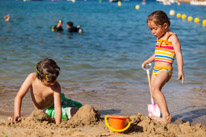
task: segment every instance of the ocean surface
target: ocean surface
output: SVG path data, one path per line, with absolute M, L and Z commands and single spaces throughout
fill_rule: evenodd
M 141 67 L 142 62 L 151 56 L 154 52 L 156 39 L 151 33 L 146 23 L 147 16 L 155 10 L 162 10 L 166 12 L 170 18 L 172 31 L 178 34 L 181 44 L 184 62 L 185 85 L 181 85 L 181 81 L 177 81 L 177 64 L 175 60 L 173 67 L 174 67 L 173 76 L 163 89 L 171 113 L 178 118 L 184 118 L 192 122 L 196 119 L 202 122 L 206 113 L 206 95 L 199 92 L 206 87 L 206 27 L 202 27 L 202 20 L 206 19 L 206 6 L 194 6 L 182 3 L 179 7 L 177 4 L 168 5 L 164 5 L 155 1 L 149 1 L 144 5 L 139 1 L 123 1 L 121 8 L 115 3 L 94 1 L 77 1 L 74 3 L 67 1 L 31 1 L 25 2 L 18 0 L 19 1 L 0 1 L 0 87 L 0 95 L 1 101 L 0 110 L 5 111 L 13 111 L 13 100 L 20 86 L 28 74 L 35 71 L 36 64 L 41 60 L 45 58 L 50 58 L 56 61 L 61 70 L 58 80 L 62 87 L 62 92 L 77 100 L 93 105 L 100 109 L 102 114 L 112 113 L 116 113 L 128 115 L 134 114 L 138 111 L 145 114 L 147 110 L 146 104 L 150 101 L 146 72 Z M 80 25 L 85 33 L 82 34 L 67 34 L 66 21 L 73 21 L 75 25 Z M 169 10 L 174 10 L 176 13 L 185 14 L 194 18 L 198 17 L 201 20 L 199 24 L 185 20 L 179 19 L 175 16 L 169 16 Z M 51 32 L 50 27 L 56 24 L 59 19 L 63 20 L 64 33 Z M 5 22 L 3 18 L 8 13 L 11 17 L 11 22 Z M 135 9 L 135 5 L 140 5 L 140 10 Z M 26 101 L 30 102 L 29 97 Z

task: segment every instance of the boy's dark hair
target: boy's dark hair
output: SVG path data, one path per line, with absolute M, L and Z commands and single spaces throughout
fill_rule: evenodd
M 36 70 L 37 78 L 41 80 L 41 81 L 46 80 L 48 82 L 49 82 L 53 83 L 57 78 L 59 74 L 60 70 L 59 66 L 58 66 L 54 60 L 46 58 L 47 59 L 42 60 L 39 62 L 38 63 L 36 67 Z
M 67 26 L 68 25 L 72 27 L 73 27 L 73 22 L 69 22 L 71 21 L 67 22 Z
M 170 21 L 167 15 L 164 11 L 158 10 L 153 12 L 148 16 L 147 20 L 147 24 L 149 21 L 153 21 L 156 25 L 161 25 L 162 27 L 164 23 L 167 23 L 169 28 L 170 24 Z

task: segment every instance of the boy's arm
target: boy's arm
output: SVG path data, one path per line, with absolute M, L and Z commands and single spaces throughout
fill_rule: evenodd
M 155 58 L 155 54 L 153 54 L 150 58 L 143 62 L 142 67 L 143 68 L 144 68 L 146 64 L 153 62 Z
M 177 80 L 181 80 L 182 78 L 182 85 L 184 83 L 184 79 L 183 66 L 183 59 L 182 55 L 180 42 L 177 36 L 178 35 L 172 35 L 171 38 L 171 40 L 173 44 L 174 49 L 176 56 L 178 68 L 178 76 Z
M 59 84 L 57 83 L 58 86 L 56 87 L 58 87 L 56 91 L 54 91 L 54 102 L 55 114 L 55 118 L 56 124 L 60 124 L 61 123 L 62 115 L 61 100 L 61 88 Z
M 14 115 L 13 117 L 9 117 L 9 120 L 15 121 L 18 120 L 16 121 L 20 120 L 21 114 L 21 110 L 22 100 L 25 95 L 30 87 L 31 87 L 32 82 L 34 73 L 30 73 L 32 74 L 29 74 L 21 86 L 15 98 L 14 103 Z

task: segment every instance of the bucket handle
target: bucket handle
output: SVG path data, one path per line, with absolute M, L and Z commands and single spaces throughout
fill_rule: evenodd
M 129 118 L 128 117 L 129 121 L 129 122 L 127 126 L 123 129 L 117 130 L 119 129 L 115 129 L 111 127 L 110 127 L 107 121 L 107 115 L 105 115 L 105 123 L 108 128 L 113 131 L 118 132 L 122 132 L 126 130 L 130 127 L 131 123 L 131 119 Z

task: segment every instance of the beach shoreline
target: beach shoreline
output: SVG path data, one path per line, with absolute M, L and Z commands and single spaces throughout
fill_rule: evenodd
M 111 115 L 116 114 L 126 116 L 130 116 L 136 114 L 139 112 L 147 116 L 147 104 L 151 104 L 150 103 L 149 93 L 147 88 L 142 88 L 135 86 L 130 85 L 128 86 L 116 86 L 103 88 L 101 87 L 71 87 L 67 93 L 63 86 L 62 91 L 67 99 L 68 98 L 81 102 L 83 104 L 89 104 L 99 111 L 102 116 L 107 115 Z M 205 104 L 206 92 L 205 94 L 206 88 L 202 87 L 196 88 L 190 91 L 187 88 L 183 87 L 178 90 L 182 92 L 175 92 L 176 88 L 170 88 L 174 85 L 166 85 L 165 89 L 169 89 L 171 90 L 164 91 L 168 105 L 169 110 L 172 116 L 177 119 L 181 119 L 185 121 L 189 121 L 193 125 L 200 123 L 206 127 L 206 108 Z M 0 115 L 5 116 L 9 116 L 13 115 L 13 106 L 14 106 L 13 102 L 17 92 L 12 91 L 6 92 L 1 90 L 0 93 L 1 94 L 0 98 L 1 102 L 0 107 Z M 23 99 L 21 112 L 23 117 L 27 117 L 34 109 L 29 91 Z
M 1 91 L 0 119 L 0 136 L 15 137 L 29 136 L 34 137 L 38 136 L 42 137 L 46 136 L 51 137 L 61 137 L 65 136 L 80 137 L 97 137 L 101 136 L 116 137 L 128 137 L 139 136 L 143 137 L 150 136 L 180 136 L 187 137 L 188 135 L 202 137 L 206 136 L 206 117 L 205 113 L 206 109 L 204 104 L 206 95 L 204 87 L 196 88 L 192 91 L 188 92 L 188 90 L 183 88 L 179 94 L 182 98 L 176 96 L 173 90 L 168 90 L 165 95 L 167 96 L 169 108 L 171 111 L 173 116 L 172 124 L 162 125 L 150 120 L 147 116 L 147 111 L 146 104 L 148 103 L 149 97 L 146 93 L 148 88 L 143 89 L 129 85 L 129 87 L 121 86 L 103 88 L 97 87 L 80 87 L 82 88 L 73 87 L 67 92 L 65 92 L 65 96 L 67 97 L 81 102 L 89 108 L 88 110 L 84 110 L 81 114 L 68 123 L 63 122 L 58 126 L 53 123 L 49 123 L 44 121 L 26 120 L 19 123 L 8 123 L 7 118 L 13 114 L 13 99 L 15 98 L 16 92 L 13 91 L 5 92 L 5 90 Z M 113 133 L 105 126 L 104 115 L 116 115 L 129 116 L 133 121 L 132 126 L 126 132 L 118 134 Z M 23 101 L 22 108 L 22 115 L 23 119 L 30 119 L 33 111 L 33 105 L 29 93 L 27 93 Z M 92 120 L 93 116 L 96 114 L 96 110 L 100 116 L 99 121 Z M 91 118 L 84 123 L 81 122 L 86 118 Z M 171 103 L 175 102 L 177 106 L 173 107 Z M 92 108 L 94 108 L 95 112 L 90 114 Z M 196 107 L 192 106 L 193 103 L 196 103 Z M 188 101 L 183 106 L 183 102 Z M 174 96 L 177 98 L 174 100 Z M 65 91 L 63 86 L 63 91 Z M 70 124 L 75 123 L 77 124 Z
M 173 10 L 177 13 L 184 14 L 194 18 L 198 17 L 201 21 L 205 19 L 206 9 L 202 6 L 195 6 L 188 4 L 174 4 L 170 6 L 161 4 L 155 1 L 151 1 L 144 4 L 140 5 L 140 9 L 136 10 L 137 1 L 122 2 L 122 6 L 112 3 L 106 2 L 100 3 L 96 1 L 78 1 L 74 3 L 63 1 L 54 2 L 46 1 L 39 2 L 1 1 L 1 16 L 5 15 L 9 13 L 12 21 L 6 22 L 4 20 L 0 21 L 2 34 L 0 37 L 1 44 L 0 57 L 1 62 L 0 73 L 0 136 L 7 137 L 20 137 L 24 136 L 35 137 L 57 137 L 69 136 L 78 137 L 108 137 L 113 136 L 128 137 L 165 136 L 170 137 L 177 136 L 186 137 L 191 136 L 206 137 L 206 71 L 204 71 L 206 66 L 205 54 L 206 48 L 205 29 L 201 23 L 189 22 L 180 18 L 170 16 L 171 24 L 171 30 L 178 34 L 183 52 L 185 81 L 183 86 L 180 81 L 176 80 L 178 76 L 178 68 L 175 61 L 173 66 L 174 72 L 172 77 L 162 90 L 165 96 L 170 114 L 173 116 L 172 124 L 164 125 L 155 122 L 148 118 L 147 105 L 150 104 L 150 92 L 146 73 L 141 67 L 142 62 L 150 56 L 154 51 L 156 39 L 152 35 L 147 25 L 146 21 L 149 14 L 158 8 L 168 13 Z M 18 90 L 28 74 L 36 70 L 36 63 L 45 58 L 53 58 L 61 68 L 61 72 L 58 78 L 62 91 L 67 98 L 80 102 L 84 105 L 76 115 L 69 120 L 63 122 L 59 125 L 50 122 L 49 118 L 39 111 L 34 110 L 29 90 L 24 97 L 22 104 L 21 111 L 22 121 L 13 123 L 6 120 L 8 117 L 13 115 L 14 107 L 14 100 Z M 129 129 L 125 133 L 117 134 L 111 133 L 105 124 L 104 115 L 118 115 L 130 117 L 132 123 Z M 84 33 L 80 35 L 68 34 L 65 25 L 69 20 L 80 26 L 84 29 Z M 60 19 L 64 21 L 64 32 L 60 33 L 50 32 L 50 26 L 55 24 Z M 181 0 L 181 2 L 188 2 L 188 0 Z M 38 114 L 36 118 L 34 112 Z
M 145 104 L 144 98 L 138 102 L 138 100 L 133 100 L 136 101 L 132 103 L 132 98 L 130 97 L 135 95 L 130 92 L 131 96 L 125 95 L 125 88 L 122 89 L 117 87 L 110 89 L 108 89 L 104 92 L 98 88 L 88 88 L 82 87 L 82 89 L 78 89 L 78 94 L 75 87 L 72 90 L 73 92 L 65 94 L 65 96 L 82 102 L 88 108 L 78 113 L 81 113 L 73 119 L 71 119 L 71 122 L 63 122 L 58 126 L 53 123 L 49 123 L 46 121 L 36 121 L 36 119 L 31 119 L 33 111 L 33 107 L 31 107 L 32 104 L 30 98 L 30 94 L 27 93 L 24 100 L 27 105 L 23 104 L 22 113 L 22 117 L 24 121 L 17 123 L 11 123 L 6 119 L 14 113 L 10 106 L 8 106 L 9 110 L 1 109 L 0 112 L 0 136 L 15 137 L 29 136 L 34 137 L 38 136 L 41 137 L 47 136 L 50 137 L 62 137 L 66 136 L 79 137 L 97 137 L 101 136 L 116 137 L 134 137 L 138 136 L 142 137 L 151 136 L 169 136 L 173 137 L 178 136 L 187 137 L 188 135 L 202 137 L 206 136 L 205 106 L 200 103 L 198 110 L 192 110 L 184 112 L 184 108 L 182 109 L 183 113 L 175 113 L 171 124 L 165 125 L 160 124 L 153 121 L 146 116 L 145 107 L 142 108 L 143 110 L 139 109 L 135 111 L 131 111 L 118 106 L 115 102 L 118 102 L 124 98 L 126 99 L 118 104 L 124 106 L 127 102 L 123 102 L 129 100 L 133 106 L 135 102 Z M 132 119 L 132 123 L 130 128 L 126 132 L 117 134 L 112 132 L 106 127 L 104 119 L 104 115 L 119 115 L 128 116 Z M 195 96 L 193 92 L 187 94 L 191 94 L 188 99 L 195 101 L 198 99 L 192 100 L 191 96 L 199 97 L 205 100 L 205 88 L 201 88 L 193 89 L 198 93 Z M 8 96 L 11 101 L 15 96 L 16 92 L 11 92 L 13 96 L 12 97 L 5 93 L 3 96 L 7 101 L 8 104 L 13 105 L 13 103 L 8 103 Z M 99 115 L 100 113 L 99 120 L 94 120 L 97 111 Z M 192 123 L 188 122 L 186 118 L 188 117 L 192 118 Z M 138 90 L 142 95 L 145 91 L 139 89 Z M 132 88 L 128 91 L 137 90 L 137 89 Z M 138 112 L 138 110 L 141 110 L 144 114 Z M 114 93 L 118 89 L 118 94 Z M 115 99 L 114 96 L 119 96 Z M 183 117 L 184 114 L 187 117 Z M 84 119 L 88 119 L 85 122 Z M 193 117 L 190 117 L 191 114 Z

